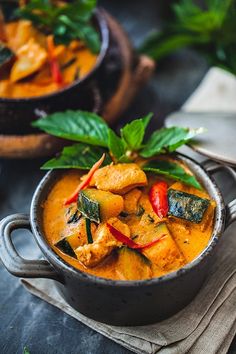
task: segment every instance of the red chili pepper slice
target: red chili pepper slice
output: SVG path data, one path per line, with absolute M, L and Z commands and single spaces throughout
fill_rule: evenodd
M 76 202 L 79 192 L 88 186 L 94 174 L 99 168 L 102 164 L 105 158 L 105 152 L 100 159 L 94 164 L 88 173 L 86 179 L 81 182 L 73 194 L 66 200 L 65 205 L 71 204 L 72 202 Z
M 49 59 L 50 66 L 52 77 L 54 82 L 59 85 L 63 85 L 64 83 L 64 82 L 63 78 L 57 58 L 55 54 L 55 48 L 53 38 L 53 36 L 51 35 L 47 37 L 47 44 Z
M 166 236 L 165 234 L 150 242 L 145 244 L 138 244 L 134 242 L 134 241 L 123 234 L 118 230 L 108 223 L 107 224 L 108 228 L 112 235 L 120 242 L 121 242 L 126 245 L 130 248 L 134 249 L 141 250 L 148 248 L 154 245 L 160 241 Z
M 149 199 L 153 208 L 154 211 L 158 216 L 160 218 L 166 217 L 169 209 L 168 202 L 167 194 L 168 186 L 166 182 L 160 181 L 162 182 L 156 182 L 151 188 L 149 194 Z

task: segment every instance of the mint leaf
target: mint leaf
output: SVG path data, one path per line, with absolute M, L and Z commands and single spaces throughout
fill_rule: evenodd
M 121 130 L 121 134 L 122 138 L 125 142 L 130 150 L 136 151 L 136 150 L 140 149 L 145 134 L 145 130 L 153 114 L 149 113 L 148 115 L 143 118 L 135 120 L 134 120 L 130 123 L 126 124 Z
M 52 169 L 71 169 L 69 168 L 88 170 L 100 159 L 103 153 L 106 153 L 106 157 L 103 163 L 103 167 L 104 166 L 111 163 L 112 161 L 106 149 L 98 147 L 89 146 L 85 144 L 75 144 L 64 148 L 61 154 L 57 157 L 50 160 L 43 165 L 41 169 L 45 170 Z
M 109 133 L 108 146 L 110 151 L 114 157 L 118 160 L 124 155 L 126 151 L 124 142 L 121 138 L 117 136 L 113 130 L 109 129 Z
M 23 350 L 23 354 L 30 354 L 29 349 L 26 347 L 24 347 Z
M 145 158 L 149 158 L 158 154 L 166 153 L 175 151 L 176 149 L 190 141 L 194 136 L 203 132 L 204 130 L 203 128 L 195 129 L 191 129 L 179 127 L 171 127 L 169 128 L 163 128 L 154 132 L 146 143 L 144 147 L 140 152 L 140 155 Z
M 164 175 L 169 178 L 179 181 L 180 181 L 186 184 L 194 187 L 198 189 L 202 189 L 201 185 L 200 184 L 194 176 L 186 173 L 184 169 L 177 163 L 172 162 L 163 160 L 152 160 L 143 165 L 142 168 L 145 171 L 153 172 L 157 174 Z
M 76 111 L 66 110 L 68 111 L 62 112 L 54 113 L 38 120 L 33 122 L 32 125 L 33 127 L 37 127 L 45 132 L 58 137 L 66 139 L 85 143 L 104 147 L 108 147 L 108 127 L 106 123 L 102 118 L 97 115 L 93 113 L 78 110 Z

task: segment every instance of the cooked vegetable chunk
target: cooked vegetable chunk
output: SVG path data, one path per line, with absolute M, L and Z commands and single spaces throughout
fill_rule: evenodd
M 59 249 L 64 253 L 72 257 L 77 258 L 75 252 L 74 253 L 74 248 L 78 247 L 78 246 L 80 243 L 78 236 L 78 234 L 75 234 L 65 237 L 56 243 L 55 246 Z
M 141 196 L 142 192 L 138 189 L 134 189 L 124 195 L 124 212 L 128 213 L 129 214 L 136 214 L 138 211 L 138 202 Z
M 179 268 L 185 264 L 185 260 L 183 255 L 171 235 L 166 224 L 162 223 L 157 225 L 153 226 L 153 234 L 155 237 L 165 235 L 165 237 L 160 242 L 149 248 L 144 251 L 144 253 L 150 261 L 160 268 L 163 271 L 171 271 L 175 270 Z M 150 233 L 149 236 L 150 238 Z
M 125 280 L 140 280 L 150 278 L 152 274 L 151 267 L 151 263 L 143 254 L 136 250 L 131 249 L 127 247 L 123 247 L 118 250 L 117 270 L 116 270 L 120 277 Z
M 78 202 L 78 209 L 84 216 L 92 221 L 99 223 L 108 219 L 112 217 L 118 216 L 124 207 L 124 202 L 122 197 L 118 195 L 112 194 L 111 192 L 98 190 L 90 188 L 84 190 L 79 193 Z
M 47 57 L 47 53 L 45 49 L 38 44 L 34 39 L 30 39 L 27 43 L 18 50 L 17 55 L 18 58 L 14 64 L 11 71 L 10 78 L 11 82 L 15 82 L 24 78 L 32 74 L 41 68 L 46 61 Z
M 122 245 L 122 244 L 115 239 L 110 232 L 108 228 L 106 223 L 101 223 L 98 227 L 94 237 L 95 241 L 91 244 L 87 244 L 83 246 L 78 247 L 75 251 L 76 254 L 81 263 L 88 267 L 94 267 L 99 263 L 107 256 L 111 253 L 113 249 Z M 130 231 L 128 226 L 120 221 L 120 220 L 116 218 L 112 218 L 107 221 L 118 230 L 128 237 L 130 237 Z
M 74 226 L 72 221 L 70 224 L 70 235 L 66 236 L 54 244 L 54 245 L 64 253 L 75 258 L 77 258 L 74 252 L 74 249 L 86 243 L 87 243 L 87 239 L 86 220 L 83 218 L 81 218 L 76 222 Z M 95 230 L 96 232 L 97 226 L 93 223 L 92 222 L 90 227 L 92 238 L 95 234 Z
M 184 219 L 195 223 L 199 223 L 201 222 L 210 202 L 208 199 L 201 198 L 195 195 L 172 189 L 168 189 L 169 215 Z
M 4 43 L 0 42 L 0 68 L 4 65 L 6 64 L 12 60 L 14 56 L 14 54 L 11 50 L 11 49 L 7 47 Z
M 124 163 L 122 164 L 110 165 L 99 169 L 95 173 L 92 181 L 92 185 L 94 185 L 99 189 L 123 195 L 132 189 L 139 186 L 147 186 L 147 179 L 146 175 L 137 164 L 133 163 L 126 164 Z
M 77 208 L 78 207 L 74 208 L 70 207 L 67 212 L 66 219 L 67 217 L 67 224 L 74 224 L 78 222 L 82 216 L 82 215 Z

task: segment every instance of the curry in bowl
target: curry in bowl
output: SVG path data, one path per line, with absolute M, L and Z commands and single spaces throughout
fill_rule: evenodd
M 121 130 L 121 137 L 110 129 L 102 118 L 92 113 L 80 111 L 68 111 L 63 113 L 56 113 L 36 121 L 34 126 L 54 135 L 80 142 L 63 149 L 61 154 L 44 164 L 43 169 L 68 169 L 51 189 L 43 205 L 43 226 L 46 239 L 55 252 L 72 266 L 80 270 L 100 277 L 117 280 L 142 280 L 161 276 L 177 270 L 198 257 L 208 244 L 213 232 L 215 203 L 184 162 L 171 153 L 202 131 L 178 127 L 164 128 L 154 131 L 149 139 L 145 141 L 145 130 L 151 118 L 150 114 L 125 125 Z
M 80 1 L 73 1 L 71 5 L 58 1 L 56 4 L 50 1 L 40 1 L 36 2 L 32 0 L 26 5 L 24 5 L 15 11 L 16 15 L 13 20 L 5 21 L 3 15 L 0 10 L 0 97 L 5 98 L 26 98 L 51 94 L 70 85 L 75 81 L 79 80 L 86 76 L 93 68 L 96 64 L 97 57 L 99 50 L 99 36 L 95 29 L 89 24 L 92 13 L 91 9 L 83 8 Z M 84 23 L 81 19 L 83 16 L 87 18 Z M 83 31 L 88 33 L 82 36 Z M 78 18 L 75 16 L 78 11 Z M 88 3 L 86 0 L 84 6 Z M 86 9 L 87 13 L 83 13 Z
M 68 203 L 67 198 L 76 188 L 79 183 L 84 181 L 87 177 L 79 172 L 71 171 L 63 175 L 53 188 L 44 205 L 44 230 L 48 242 L 54 250 L 67 262 L 76 268 L 97 276 L 118 280 L 139 280 L 161 276 L 178 269 L 195 259 L 206 247 L 212 234 L 215 203 L 210 198 L 206 191 L 197 189 L 179 182 L 174 182 L 143 171 L 138 164 L 133 163 L 125 164 L 112 164 L 101 168 L 96 171 L 86 188 L 80 191 L 75 201 Z

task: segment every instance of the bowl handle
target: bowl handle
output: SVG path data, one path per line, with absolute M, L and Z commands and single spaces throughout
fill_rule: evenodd
M 10 273 L 18 277 L 27 278 L 47 278 L 56 280 L 61 282 L 60 276 L 50 264 L 45 260 L 27 260 L 22 258 L 17 252 L 13 244 L 12 239 L 12 233 L 14 230 L 22 228 L 31 230 L 30 223 L 28 215 L 22 214 L 13 214 L 3 219 L 0 224 L 0 257 L 3 264 Z
M 218 163 L 214 161 L 210 160 L 205 160 L 202 164 L 206 171 L 212 175 L 217 172 L 221 170 L 225 170 L 231 175 L 235 182 L 236 182 L 236 172 L 232 167 Z M 225 228 L 226 228 L 235 221 L 236 221 L 236 199 L 234 199 L 226 205 L 226 219 Z

